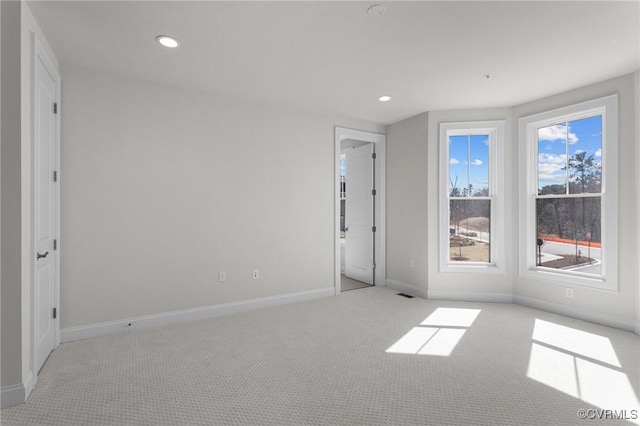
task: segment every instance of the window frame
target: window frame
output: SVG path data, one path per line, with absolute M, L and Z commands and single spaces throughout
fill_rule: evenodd
M 519 137 L 521 145 L 520 166 L 521 173 L 520 204 L 520 276 L 617 292 L 618 288 L 617 276 L 618 270 L 618 212 L 617 195 L 618 131 L 618 95 L 612 95 L 519 118 Z M 537 239 L 536 201 L 538 196 L 538 129 L 562 122 L 568 122 L 595 116 L 602 115 L 602 163 L 600 200 L 601 204 L 601 275 L 596 275 L 550 268 L 541 268 L 536 265 L 536 256 L 535 243 Z
M 440 197 L 439 240 L 440 272 L 495 273 L 506 274 L 506 252 L 504 202 L 504 154 L 505 120 L 489 121 L 440 123 L 440 174 L 439 189 Z M 454 197 L 464 199 L 491 200 L 490 216 L 490 262 L 456 262 L 450 260 L 449 233 L 449 211 L 450 207 L 449 186 L 449 136 L 480 135 L 489 135 L 489 195 L 485 197 Z

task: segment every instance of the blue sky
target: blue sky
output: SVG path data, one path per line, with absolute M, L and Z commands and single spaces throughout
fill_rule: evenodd
M 602 132 L 602 117 L 598 116 L 558 124 L 538 129 L 538 188 L 554 184 L 566 185 L 566 170 L 561 169 L 566 166 L 567 156 L 567 146 L 566 141 L 568 141 L 568 153 L 569 157 L 586 150 L 587 156 L 593 155 L 595 163 L 601 164 Z
M 489 182 L 489 139 L 487 135 L 462 135 L 449 137 L 449 172 L 451 181 L 455 182 L 457 176 L 457 187 L 461 190 L 471 184 L 473 193 L 482 188 L 488 188 Z

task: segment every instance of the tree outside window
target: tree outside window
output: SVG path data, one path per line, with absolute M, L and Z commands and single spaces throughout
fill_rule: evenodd
M 602 243 L 601 220 L 602 174 L 603 147 L 602 140 L 602 114 L 576 120 L 562 122 L 539 128 L 537 132 L 538 172 L 537 194 L 535 208 L 537 231 L 537 244 L 539 244 L 536 264 L 541 267 L 565 270 L 575 270 L 584 273 L 599 275 L 602 273 Z
M 491 262 L 491 235 L 490 231 L 491 213 L 491 199 L 489 195 L 489 175 L 490 139 L 488 134 L 458 134 L 449 136 L 449 260 L 453 262 L 478 262 L 487 263 Z

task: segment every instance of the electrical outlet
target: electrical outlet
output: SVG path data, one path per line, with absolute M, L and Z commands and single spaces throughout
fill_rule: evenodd
M 414 259 L 409 259 L 408 262 L 408 266 L 410 269 L 414 268 Z
M 218 280 L 220 282 L 224 282 L 226 279 L 226 272 L 220 270 Z
M 254 269 L 252 272 L 252 279 L 259 279 L 259 271 L 258 269 Z
M 571 288 L 566 288 L 565 290 L 565 294 L 567 298 L 573 298 L 573 289 Z

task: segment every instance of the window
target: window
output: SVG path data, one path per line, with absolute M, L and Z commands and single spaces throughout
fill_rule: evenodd
M 527 245 L 521 248 L 521 273 L 538 277 L 560 280 L 564 282 L 610 289 L 615 289 L 616 264 L 608 264 L 607 259 L 616 259 L 617 242 L 616 219 L 616 150 L 617 96 L 600 99 L 520 119 L 521 140 L 526 143 L 523 172 L 527 173 L 527 179 L 523 179 L 524 208 L 526 212 L 521 226 L 522 242 Z
M 474 123 L 445 123 L 440 125 L 441 152 L 440 199 L 440 261 L 442 271 L 467 271 L 474 269 L 492 271 L 504 271 L 504 265 L 503 219 L 503 180 L 499 166 L 504 130 L 504 122 L 476 122 Z

